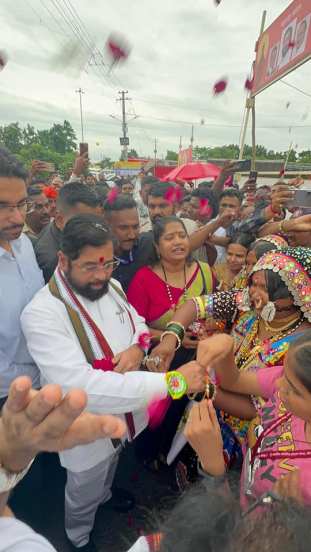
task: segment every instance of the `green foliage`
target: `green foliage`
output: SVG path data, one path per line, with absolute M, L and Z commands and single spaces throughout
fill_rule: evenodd
M 110 159 L 112 158 L 107 157 L 103 157 L 103 159 L 97 164 L 103 169 L 111 169 L 113 167 L 114 163 L 115 162 Z
M 166 159 L 166 160 L 173 161 L 177 161 L 178 159 L 178 153 L 175 152 L 170 150 L 167 150 Z
M 2 143 L 24 163 L 27 168 L 30 168 L 31 160 L 40 160 L 54 163 L 57 171 L 65 174 L 72 168 L 75 156 L 75 152 L 77 147 L 75 133 L 70 123 L 66 120 L 61 124 L 55 124 L 49 129 L 37 130 L 32 126 L 28 124 L 25 128 L 21 128 L 18 122 L 10 124 L 6 126 L 0 127 L 0 143 Z
M 132 148 L 132 150 L 131 148 L 128 152 L 128 157 L 135 158 L 139 158 L 139 156 L 136 150 Z

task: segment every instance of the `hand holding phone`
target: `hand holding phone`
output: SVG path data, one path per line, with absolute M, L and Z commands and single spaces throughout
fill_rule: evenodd
M 79 146 L 79 150 L 80 156 L 85 155 L 83 154 L 88 154 L 88 143 L 80 143 Z
M 237 161 L 233 166 L 232 171 L 235 172 L 247 172 L 251 170 L 251 160 L 239 160 L 241 161 Z

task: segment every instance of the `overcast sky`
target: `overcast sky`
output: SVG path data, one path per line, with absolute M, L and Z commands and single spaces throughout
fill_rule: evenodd
M 154 138 L 157 137 L 159 155 L 165 155 L 167 149 L 177 150 L 181 135 L 184 147 L 189 145 L 191 126 L 194 123 L 195 145 L 212 146 L 238 142 L 245 99 L 244 83 L 254 56 L 254 45 L 257 38 L 263 9 L 268 9 L 268 25 L 290 4 L 289 0 L 223 0 L 217 8 L 213 0 L 14 0 L 0 0 L 0 49 L 6 49 L 10 60 L 0 75 L 0 125 L 16 121 L 23 125 L 29 123 L 38 128 L 46 128 L 67 118 L 72 124 L 80 141 L 79 97 L 74 91 L 81 86 L 85 92 L 83 97 L 85 132 L 85 140 L 89 142 L 92 158 L 96 159 L 103 153 L 116 159 L 120 152 L 119 139 L 121 128 L 119 121 L 109 116 L 121 117 L 121 105 L 115 101 L 121 88 L 128 89 L 131 100 L 126 103 L 130 120 L 136 114 L 136 119 L 129 122 L 130 146 L 135 148 L 140 155 L 153 155 Z M 257 142 L 277 150 L 287 150 L 291 140 L 298 144 L 300 149 L 310 149 L 311 121 L 311 100 L 278 82 L 257 97 Z M 110 33 L 121 32 L 133 46 L 128 62 L 115 68 L 110 75 L 107 67 L 88 67 L 87 72 L 79 70 L 79 62 L 72 53 L 80 50 L 71 25 L 77 30 L 76 19 L 67 17 L 70 4 L 74 7 L 89 35 L 106 59 L 105 44 Z M 287 77 L 287 81 L 311 93 L 310 62 Z M 230 83 L 225 94 L 215 98 L 212 94 L 212 85 L 226 74 Z M 302 127 L 288 130 L 294 124 Z M 82 57 L 89 54 L 82 49 Z

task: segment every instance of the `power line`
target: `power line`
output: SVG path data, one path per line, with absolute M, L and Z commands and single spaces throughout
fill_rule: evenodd
M 285 85 L 293 89 L 310 98 L 311 98 L 311 94 L 307 92 L 306 92 L 301 89 L 282 79 L 281 78 L 280 82 Z

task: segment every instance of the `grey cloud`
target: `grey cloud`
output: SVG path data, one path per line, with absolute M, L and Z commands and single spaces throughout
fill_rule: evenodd
M 91 37 L 108 62 L 104 45 L 110 32 L 117 31 L 124 33 L 134 48 L 127 63 L 118 67 L 107 77 L 107 68 L 92 68 L 78 77 L 73 75 L 70 60 L 55 72 L 54 56 L 60 53 L 72 34 L 53 6 L 52 0 L 15 0 L 0 0 L 0 15 L 2 34 L 1 46 L 9 51 L 10 61 L 7 69 L 0 74 L 2 121 L 6 123 L 17 120 L 43 128 L 65 118 L 69 119 L 79 134 L 79 112 L 74 90 L 82 85 L 86 92 L 84 99 L 86 130 L 94 156 L 99 155 L 97 140 L 106 153 L 116 157 L 119 153 L 120 124 L 109 117 L 109 113 L 120 114 L 120 105 L 114 101 L 121 86 L 128 89 L 133 102 L 127 106 L 129 113 L 137 113 L 141 118 L 129 123 L 131 144 L 142 154 L 153 155 L 153 139 L 157 136 L 161 153 L 178 147 L 179 135 L 183 136 L 185 145 L 189 144 L 191 123 L 195 124 L 195 140 L 198 145 L 215 145 L 238 141 L 241 121 L 245 100 L 244 82 L 254 56 L 254 45 L 258 34 L 262 10 L 262 0 L 224 0 L 217 9 L 213 0 L 196 0 L 189 4 L 189 0 L 143 0 L 111 2 L 100 0 L 75 0 L 73 3 Z M 309 100 L 281 84 L 277 84 L 257 97 L 257 140 L 274 149 L 287 149 L 291 137 L 303 147 L 309 147 L 310 117 L 304 123 L 301 118 L 308 108 Z M 212 98 L 212 86 L 216 80 L 227 74 L 229 78 L 228 90 L 222 97 Z M 294 84 L 305 89 L 309 73 L 307 64 L 287 79 Z M 288 4 L 288 0 L 274 0 L 268 7 L 268 25 Z M 301 124 L 306 127 L 294 129 L 289 135 L 288 127 Z M 59 24 L 45 11 L 44 6 L 49 7 Z M 290 108 L 286 110 L 286 101 L 292 102 Z M 200 125 L 200 118 L 205 118 L 205 125 Z M 101 70 L 106 76 L 97 76 Z M 286 128 L 260 128 L 279 126 Z

